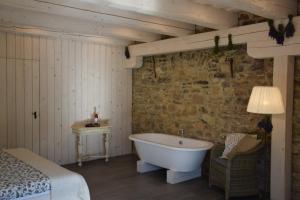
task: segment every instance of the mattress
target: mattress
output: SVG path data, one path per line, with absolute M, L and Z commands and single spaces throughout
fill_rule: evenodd
M 47 177 L 50 184 L 50 190 L 37 193 L 33 194 L 29 196 L 23 196 L 15 199 L 18 200 L 90 200 L 89 190 L 85 181 L 83 177 L 76 173 L 70 171 L 58 165 L 35 154 L 28 150 L 21 148 L 16 149 L 9 149 L 4 151 L 38 171 Z

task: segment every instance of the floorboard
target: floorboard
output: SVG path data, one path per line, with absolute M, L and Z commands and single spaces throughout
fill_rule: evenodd
M 85 162 L 81 168 L 74 164 L 64 166 L 67 168 L 84 176 L 90 189 L 91 196 L 91 200 L 175 200 L 222 200 L 224 199 L 224 195 L 223 191 L 216 188 L 209 188 L 207 178 L 199 178 L 179 184 L 172 185 L 166 183 L 166 170 L 161 170 L 144 174 L 138 174 L 136 171 L 136 165 L 137 157 L 134 155 L 127 155 L 113 158 L 107 163 L 102 160 L 98 160 L 87 162 Z M 239 198 L 245 200 L 253 200 L 257 198 Z

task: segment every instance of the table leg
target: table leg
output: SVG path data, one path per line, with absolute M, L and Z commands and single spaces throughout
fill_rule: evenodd
M 109 135 L 107 132 L 105 135 L 105 159 L 106 157 L 105 161 L 108 162 L 109 160 L 109 144 L 110 140 L 109 142 L 110 137 L 109 139 Z
M 82 164 L 82 145 L 81 136 L 79 135 L 77 135 L 77 147 L 78 159 L 77 157 L 78 166 L 80 166 L 81 168 Z

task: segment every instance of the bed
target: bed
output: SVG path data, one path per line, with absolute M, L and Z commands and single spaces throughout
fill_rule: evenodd
M 0 150 L 0 199 L 3 200 L 73 200 L 90 200 L 89 189 L 83 177 L 76 173 L 70 171 L 27 150 L 22 148 L 14 149 Z

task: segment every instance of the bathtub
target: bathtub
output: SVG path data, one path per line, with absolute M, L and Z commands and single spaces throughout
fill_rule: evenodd
M 167 182 L 172 184 L 192 179 L 201 176 L 201 166 L 204 159 L 207 151 L 213 147 L 213 143 L 207 141 L 191 139 L 182 137 L 164 134 L 154 133 L 144 133 L 142 134 L 138 134 L 130 135 L 129 139 L 133 141 L 140 159 L 137 163 L 137 171 L 141 173 L 157 170 L 161 168 L 168 169 L 167 174 Z

